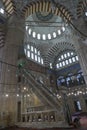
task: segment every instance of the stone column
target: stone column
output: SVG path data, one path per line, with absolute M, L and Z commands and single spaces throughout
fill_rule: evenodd
M 47 118 L 46 116 L 46 122 L 49 122 L 49 113 L 47 111 L 46 114 Z
M 32 114 L 30 114 L 29 122 L 32 122 Z
M 43 122 L 44 121 L 43 114 L 42 112 L 41 114 L 41 121 Z
M 27 122 L 27 114 L 25 114 L 25 122 Z
M 3 52 L 1 60 L 4 62 L 9 63 L 7 64 L 2 64 L 2 69 L 0 82 L 4 84 L 0 84 L 1 85 L 0 87 L 2 92 L 4 92 L 3 94 L 5 95 L 7 92 L 9 95 L 9 99 L 7 105 L 5 105 L 5 111 L 8 111 L 10 114 L 12 122 L 15 122 L 16 120 L 16 118 L 17 110 L 16 105 L 17 107 L 16 102 L 17 104 L 16 99 L 16 93 L 15 93 L 17 89 L 17 79 L 16 75 L 17 69 L 15 66 L 16 65 L 17 65 L 19 50 L 21 45 L 23 44 L 24 34 L 24 21 L 23 19 L 18 17 L 14 15 L 10 17 L 7 22 L 6 39 L 5 45 L 3 49 Z M 2 106 L 2 112 L 3 110 L 3 104 Z M 14 93 L 9 93 L 10 91 Z M 13 64 L 14 66 L 12 66 Z
M 79 58 L 79 60 L 82 70 L 86 84 L 87 84 L 87 39 L 84 41 L 83 42 L 80 38 L 78 41 L 78 43 L 74 44 L 76 49 L 77 54 Z
M 35 117 L 35 122 L 38 122 L 38 116 L 36 112 Z
M 80 95 L 78 100 L 80 101 L 81 105 L 82 111 L 87 111 L 85 100 L 84 95 Z

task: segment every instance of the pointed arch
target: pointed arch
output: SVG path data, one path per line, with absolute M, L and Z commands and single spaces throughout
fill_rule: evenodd
M 13 0 L 2 0 L 5 10 L 5 11 L 7 14 L 7 16 L 9 16 L 16 12 L 16 9 L 15 4 Z
M 57 6 L 53 11 L 52 9 L 51 5 L 52 6 L 50 1 L 41 0 L 43 1 L 38 1 L 32 2 L 26 5 L 22 10 L 22 16 L 26 17 L 25 18 L 25 19 L 30 15 L 36 12 L 51 12 L 55 15 L 57 15 L 63 17 L 63 19 L 67 21 L 68 23 L 68 21 L 72 21 L 73 17 L 71 13 L 72 12 L 70 12 L 62 5 L 58 4 L 58 8 Z
M 75 50 L 75 49 L 72 43 L 62 42 L 58 43 L 57 43 L 51 48 L 50 49 L 47 55 L 46 56 L 46 60 L 44 61 L 46 66 L 49 66 L 49 62 L 50 63 L 54 62 L 56 56 L 58 56 L 58 54 L 62 51 L 67 50 L 65 49 Z
M 87 0 L 83 0 L 83 1 L 80 0 L 77 7 L 77 17 L 79 18 L 83 15 L 84 11 L 87 6 Z
M 0 48 L 4 46 L 5 42 L 5 32 L 3 28 L 0 28 Z

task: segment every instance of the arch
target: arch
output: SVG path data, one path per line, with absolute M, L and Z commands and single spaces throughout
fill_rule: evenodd
M 5 32 L 6 26 L 5 27 L 6 18 L 1 16 L 5 15 L 4 14 L 4 13 L 5 12 L 1 13 L 3 12 L 0 12 L 1 18 L 0 21 L 0 48 L 1 48 L 5 45 L 5 41 L 6 31 Z M 1 0 L 0 3 L 1 7 L 0 5 L 0 9 L 2 9 L 4 11 L 4 9 L 3 1 Z
M 7 14 L 7 16 L 10 16 L 11 14 L 16 13 L 16 9 L 15 4 L 13 0 L 2 0 L 5 10 L 5 11 Z
M 1 30 L 0 28 L 0 48 L 4 46 L 5 42 L 5 35 L 3 27 Z
M 87 6 L 87 0 L 83 0 L 83 1 L 80 0 L 77 7 L 77 16 L 78 18 L 82 16 L 84 11 Z
M 72 66 L 70 65 L 75 64 L 78 62 L 78 58 L 77 60 L 78 57 L 75 52 L 76 51 L 72 50 L 68 49 L 69 50 L 64 50 L 64 51 L 59 53 L 57 57 L 55 59 L 54 64 L 56 64 L 56 68 L 59 69 L 64 68 L 68 66 Z
M 72 43 L 62 42 L 58 43 L 56 43 L 53 47 L 52 45 L 52 49 L 51 47 L 47 55 L 46 56 L 45 65 L 48 66 L 49 66 L 50 61 L 51 63 L 55 61 L 54 60 L 58 55 L 59 53 L 67 49 L 71 50 L 75 50 L 75 49 Z
M 74 54 L 75 55 L 75 50 L 71 48 L 65 48 L 64 50 L 62 50 L 58 53 L 58 55 L 55 57 L 60 58 L 60 56 L 61 56 L 67 53 L 74 53 L 72 55 Z M 66 59 L 68 58 L 71 57 L 70 54 L 67 55 L 67 57 L 64 56 L 65 58 Z M 69 56 L 68 56 L 69 55 Z
M 39 1 L 38 0 L 34 2 L 31 2 L 24 7 L 22 11 L 22 16 L 26 16 L 24 17 L 26 18 L 30 15 L 36 12 L 51 12 L 55 15 L 59 15 L 59 16 L 63 17 L 63 19 L 67 22 L 72 20 L 73 18 L 72 13 L 71 15 L 71 11 L 70 13 L 63 5 L 58 4 L 58 8 L 56 7 L 53 11 L 52 9 L 51 5 L 52 6 L 50 1 L 43 0 Z M 64 17 L 63 15 L 64 13 Z

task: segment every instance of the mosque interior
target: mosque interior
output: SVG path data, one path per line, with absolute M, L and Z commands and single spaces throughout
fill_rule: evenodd
M 51 127 L 65 127 L 70 125 L 72 121 L 72 116 L 74 113 L 87 112 L 87 0 L 0 0 L 0 128 L 10 126 L 16 125 L 22 127 L 34 127 L 38 128 Z

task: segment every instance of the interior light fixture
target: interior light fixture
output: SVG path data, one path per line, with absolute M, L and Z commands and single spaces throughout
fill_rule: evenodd
M 10 95 L 7 94 L 4 96 L 8 97 Z
M 24 90 L 26 90 L 26 87 L 24 87 Z

